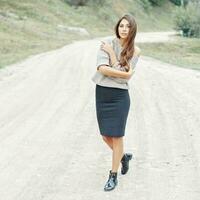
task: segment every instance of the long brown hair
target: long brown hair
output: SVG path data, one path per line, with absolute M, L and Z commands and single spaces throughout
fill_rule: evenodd
M 126 14 L 120 18 L 117 23 L 115 27 L 115 33 L 118 39 L 120 39 L 120 34 L 119 36 L 118 28 L 120 24 L 120 22 L 124 19 L 126 19 L 129 23 L 130 26 L 129 33 L 123 45 L 123 49 L 120 56 L 120 63 L 122 66 L 126 66 L 130 67 L 129 64 L 129 62 L 133 55 L 134 54 L 135 38 L 137 31 L 137 26 L 136 22 L 134 18 L 131 14 Z

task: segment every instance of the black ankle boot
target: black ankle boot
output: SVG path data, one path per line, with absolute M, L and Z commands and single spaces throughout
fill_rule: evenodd
M 109 178 L 104 187 L 104 191 L 108 191 L 112 190 L 116 187 L 118 182 L 117 177 L 117 172 L 113 172 L 110 170 Z
M 121 169 L 121 174 L 125 175 L 128 171 L 129 169 L 129 162 L 132 158 L 132 154 L 130 153 L 125 153 L 122 158 L 121 161 L 122 166 Z

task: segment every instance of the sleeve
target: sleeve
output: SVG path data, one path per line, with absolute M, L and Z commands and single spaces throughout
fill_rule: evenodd
M 109 77 L 107 78 L 109 78 L 115 81 L 115 82 L 123 84 L 128 82 L 128 80 L 123 78 Z M 124 67 L 123 67 L 119 64 L 116 66 L 112 66 L 112 68 L 113 68 L 120 71 L 126 71 Z
M 104 51 L 100 49 L 99 49 L 97 53 L 97 59 L 96 63 L 97 71 L 101 65 L 105 65 L 109 66 L 110 64 L 110 59 L 108 54 Z
M 138 61 L 139 57 L 140 56 L 133 56 L 130 61 L 130 65 L 132 68 L 134 70 Z M 128 83 L 129 79 L 130 80 L 133 75 L 133 73 L 130 78 L 130 79 L 118 78 L 108 77 L 110 78 L 118 83 Z M 121 71 L 126 71 L 124 67 L 121 67 L 121 65 L 117 65 L 119 66 L 112 67 L 114 68 Z
M 130 61 L 130 65 L 132 68 L 133 70 L 135 68 L 139 58 L 139 56 L 133 56 Z M 116 66 L 112 66 L 112 68 L 122 71 L 126 71 L 124 67 L 123 67 L 119 64 Z
M 130 61 L 130 64 L 133 70 L 136 66 L 139 58 L 139 56 L 133 56 Z
M 126 71 L 126 69 L 119 64 L 116 66 L 112 66 L 112 68 L 113 68 L 120 71 Z

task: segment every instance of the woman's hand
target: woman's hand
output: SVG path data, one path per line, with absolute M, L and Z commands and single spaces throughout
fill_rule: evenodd
M 117 62 L 118 62 L 115 52 L 113 48 L 109 43 L 104 43 L 106 42 L 100 41 L 102 42 L 101 46 L 101 50 L 106 51 L 104 52 L 108 53 L 109 57 L 110 57 L 111 63 L 110 62 L 111 66 L 115 64 Z
M 130 67 L 128 72 L 127 73 L 128 77 L 127 75 L 127 79 L 130 79 L 133 73 L 136 72 L 131 68 L 133 67 Z
M 107 53 L 111 56 L 114 52 L 113 47 L 108 43 L 104 43 L 106 42 L 100 41 L 102 42 L 101 46 L 101 50 L 105 51 Z

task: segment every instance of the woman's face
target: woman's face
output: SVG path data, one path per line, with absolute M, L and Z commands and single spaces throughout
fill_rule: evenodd
M 130 26 L 129 22 L 125 19 L 122 19 L 122 20 L 119 25 L 118 27 L 118 31 L 120 38 L 124 39 L 128 37 Z

